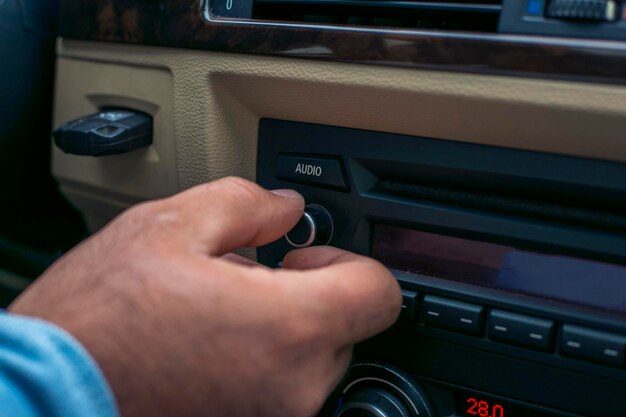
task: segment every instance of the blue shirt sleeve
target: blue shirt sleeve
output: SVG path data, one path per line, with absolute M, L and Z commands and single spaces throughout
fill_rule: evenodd
M 119 417 L 113 394 L 96 363 L 83 347 L 68 333 L 56 326 L 41 320 L 10 314 L 0 310 L 0 417 Z

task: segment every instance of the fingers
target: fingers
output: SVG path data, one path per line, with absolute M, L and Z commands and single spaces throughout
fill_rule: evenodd
M 305 302 L 315 310 L 312 319 L 316 319 L 334 335 L 339 346 L 350 345 L 380 333 L 395 322 L 401 309 L 401 293 L 398 283 L 388 269 L 378 262 L 374 260 L 331 247 L 314 247 L 291 252 L 284 260 L 282 273 L 289 274 L 285 279 L 289 279 Z
M 238 178 L 230 177 L 196 187 L 169 199 L 165 203 L 177 209 L 188 225 L 188 231 L 194 234 L 194 241 L 202 243 L 204 251 L 212 255 L 219 256 L 241 247 L 263 245 L 279 238 L 290 230 L 302 216 L 304 208 L 304 198 L 293 190 L 268 191 L 251 182 Z

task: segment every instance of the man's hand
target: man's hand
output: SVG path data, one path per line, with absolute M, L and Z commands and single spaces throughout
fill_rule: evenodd
M 272 193 L 241 179 L 229 178 L 197 187 L 173 197 L 133 207 L 55 264 L 9 308 L 12 312 L 44 318 L 68 330 L 89 350 L 106 374 L 124 417 L 144 416 L 305 417 L 314 415 L 341 377 L 349 361 L 352 345 L 381 331 L 393 323 L 399 314 L 401 299 L 398 284 L 383 266 L 372 260 L 326 246 L 292 251 L 284 260 L 283 270 L 272 270 L 233 255 L 224 255 L 240 247 L 263 245 L 277 239 L 293 227 L 303 213 L 304 201 L 298 193 L 283 190 Z

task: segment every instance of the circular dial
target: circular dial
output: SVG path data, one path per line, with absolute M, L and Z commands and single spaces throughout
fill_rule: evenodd
M 341 400 L 339 408 L 334 412 L 334 417 L 435 417 L 434 413 L 425 394 L 416 382 L 406 373 L 394 367 L 378 363 L 364 363 L 352 365 L 349 369 L 341 393 Z
M 333 224 L 332 219 L 328 211 L 322 206 L 316 204 L 312 204 L 306 206 L 302 217 L 292 230 L 288 232 L 285 236 L 288 243 L 297 248 L 302 248 L 317 245 L 325 245 L 329 243 L 332 237 L 333 231 Z
M 402 401 L 390 392 L 379 388 L 370 387 L 358 391 L 352 395 L 343 403 L 336 416 L 339 417 L 411 417 L 411 413 Z

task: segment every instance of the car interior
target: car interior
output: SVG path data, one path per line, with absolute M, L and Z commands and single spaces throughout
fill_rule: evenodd
M 304 195 L 307 205 L 301 221 L 284 238 L 260 248 L 241 250 L 243 255 L 276 269 L 290 249 L 329 244 L 375 258 L 391 269 L 403 288 L 402 316 L 390 330 L 358 345 L 346 376 L 321 409 L 320 417 L 626 417 L 626 2 L 619 0 L 47 0 L 43 2 L 0 0 L 0 148 L 3 202 L 0 219 L 0 301 L 4 308 L 54 261 L 135 203 L 169 196 L 193 186 L 228 176 L 244 177 L 269 189 L 292 188 Z

